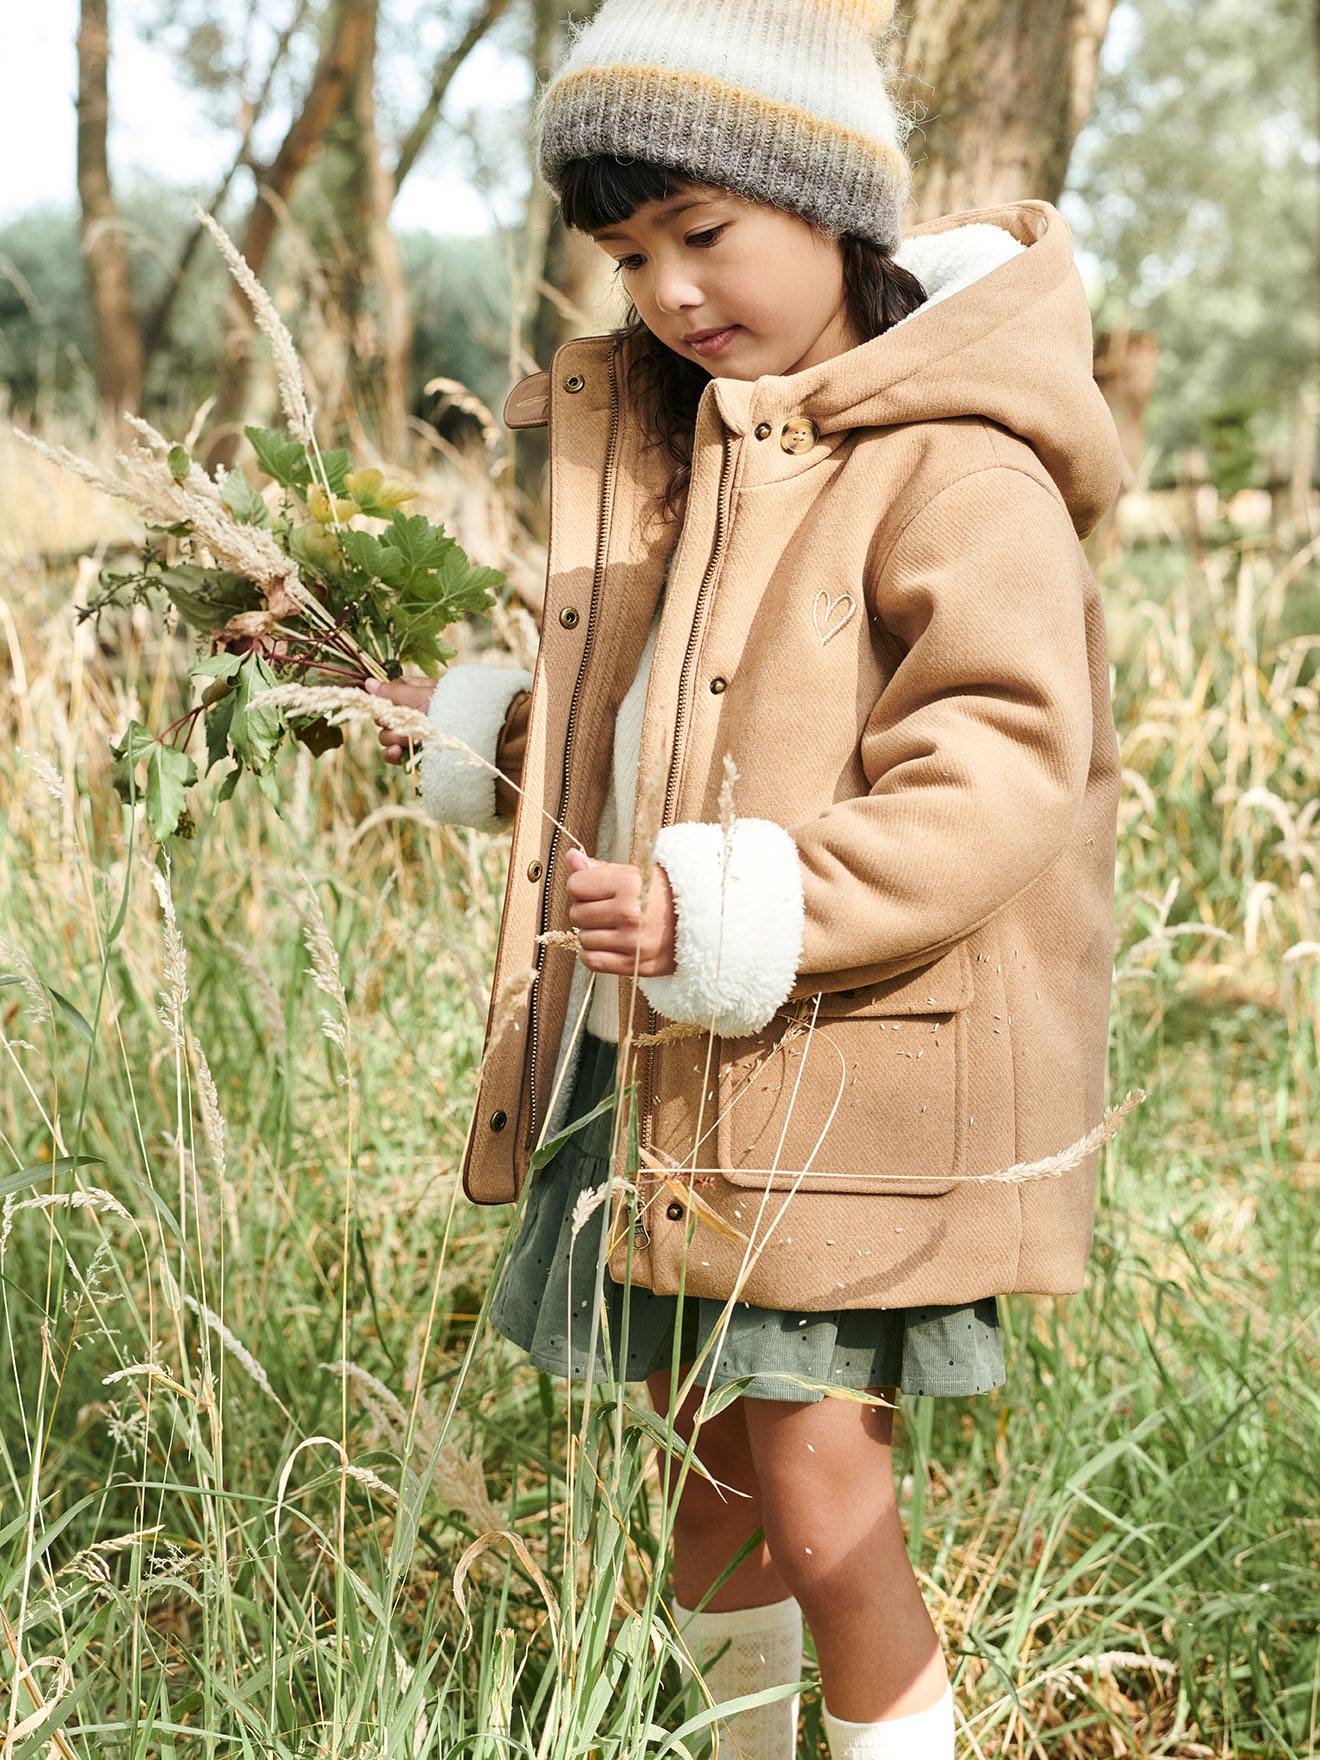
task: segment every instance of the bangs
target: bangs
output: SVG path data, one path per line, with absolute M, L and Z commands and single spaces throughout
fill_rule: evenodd
M 642 159 L 598 155 L 567 161 L 559 174 L 561 210 L 565 224 L 572 229 L 588 233 L 625 221 L 644 203 L 668 199 L 682 186 L 700 181 L 674 167 Z

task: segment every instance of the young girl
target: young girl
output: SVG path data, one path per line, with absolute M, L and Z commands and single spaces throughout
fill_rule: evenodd
M 539 98 L 537 160 L 569 223 L 611 256 L 631 304 L 624 328 L 568 342 L 505 405 L 511 427 L 549 422 L 551 538 L 537 669 L 453 666 L 437 684 L 384 686 L 482 754 L 500 777 L 438 744 L 422 753 L 421 794 L 435 818 L 513 833 L 484 1069 L 463 1162 L 464 1190 L 482 1204 L 519 1197 L 533 1150 L 635 1077 L 638 1158 L 630 1156 L 626 1099 L 574 1134 L 535 1175 L 491 1316 L 545 1370 L 597 1377 L 646 1381 L 657 1409 L 668 1410 L 675 1329 L 683 1373 L 718 1334 L 674 1425 L 687 1438 L 703 1387 L 750 1375 L 744 1393 L 699 1430 L 699 1458 L 731 1496 L 688 1474 L 674 1524 L 674 1617 L 697 1662 L 732 1639 L 706 1677 L 717 1701 L 801 1678 L 804 1615 L 816 1644 L 833 1756 L 951 1760 L 955 1719 L 945 1660 L 907 1558 L 889 1462 L 896 1394 L 972 1395 L 1004 1381 L 996 1295 L 1079 1289 L 1089 1248 L 1107 1043 L 1118 764 L 1101 605 L 1079 543 L 1115 498 L 1121 461 L 1114 425 L 1092 378 L 1090 316 L 1062 216 L 1039 200 L 947 216 L 902 235 L 906 129 L 875 54 L 889 0 L 605 0 Z M 726 1732 L 749 1760 L 785 1760 L 795 1752 L 797 1697 L 730 1717 Z M 573 1238 L 574 1204 L 612 1178 L 609 1196 Z M 710 1586 L 758 1527 L 765 1537 L 707 1603 Z M 603 1313 L 592 1305 L 601 1239 L 609 1242 Z M 822 1397 L 832 1388 L 867 1390 L 884 1404 Z

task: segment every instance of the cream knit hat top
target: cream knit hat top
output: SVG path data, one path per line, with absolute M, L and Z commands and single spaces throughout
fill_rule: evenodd
M 570 26 L 567 52 L 536 100 L 534 119 L 538 169 L 556 195 L 560 171 L 570 159 L 604 154 L 668 164 L 697 182 L 707 182 L 803 215 L 834 230 L 867 236 L 892 255 L 901 241 L 900 213 L 910 191 L 910 169 L 902 146 L 913 123 L 894 102 L 874 46 L 889 25 L 894 0 L 606 0 L 593 20 Z

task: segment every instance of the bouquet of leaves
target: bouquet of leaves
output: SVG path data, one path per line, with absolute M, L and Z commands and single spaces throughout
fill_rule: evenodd
M 245 429 L 269 489 L 256 488 L 238 471 L 210 473 L 143 419 L 127 416 L 136 440 L 114 474 L 63 448 L 20 435 L 27 444 L 97 488 L 134 504 L 145 518 L 146 538 L 137 564 L 121 574 L 102 569 L 96 595 L 78 617 L 97 617 L 109 607 L 161 599 L 198 638 L 199 653 L 187 670 L 202 688 L 201 701 L 158 733 L 135 719 L 112 748 L 115 786 L 123 799 L 143 798 L 154 836 L 190 835 L 195 825 L 185 795 L 200 773 L 189 747 L 199 721 L 205 730 L 205 775 L 217 762 L 230 761 L 217 795 L 228 800 L 246 771 L 278 812 L 277 755 L 288 735 L 318 752 L 342 743 L 341 715 L 301 709 L 288 683 L 333 684 L 358 688 L 368 676 L 396 679 L 409 663 L 433 677 L 457 652 L 441 639 L 447 625 L 491 607 L 504 572 L 475 564 L 442 526 L 404 510 L 416 493 L 375 467 L 354 467 L 347 451 L 319 448 L 296 351 L 268 295 L 222 228 L 200 211 L 273 348 L 286 429 Z M 361 691 L 361 710 L 376 718 L 390 707 Z

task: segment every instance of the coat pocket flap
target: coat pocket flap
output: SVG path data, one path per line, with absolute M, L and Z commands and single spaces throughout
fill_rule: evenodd
M 822 993 L 817 1018 L 831 1020 L 952 1013 L 968 1008 L 974 997 L 973 963 L 966 944 L 960 941 L 953 949 L 926 965 L 872 984 Z M 810 1020 L 811 997 L 799 1000 L 793 1012 L 804 1009 Z

